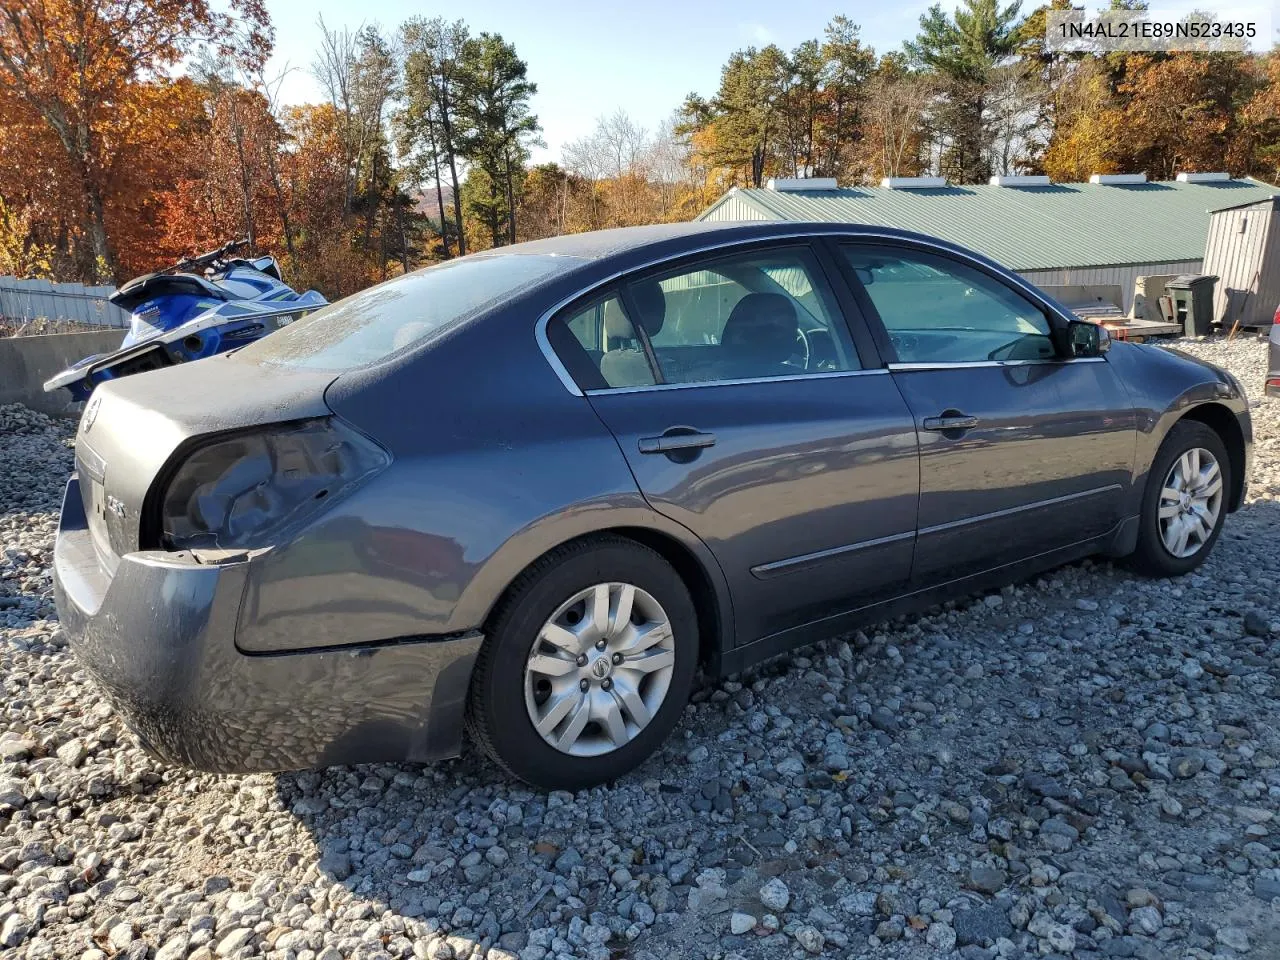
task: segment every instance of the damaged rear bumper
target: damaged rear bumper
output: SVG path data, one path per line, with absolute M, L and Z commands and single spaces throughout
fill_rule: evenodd
M 191 555 L 154 551 L 125 554 L 110 578 L 101 570 L 84 514 L 76 476 L 67 486 L 55 550 L 54 583 L 58 611 L 72 650 L 149 750 L 169 762 L 222 773 L 284 770 L 363 762 L 435 760 L 460 752 L 463 713 L 472 665 L 482 639 L 476 632 L 443 638 L 406 638 L 374 644 L 266 654 L 245 654 L 235 645 L 235 630 L 251 558 L 201 564 Z

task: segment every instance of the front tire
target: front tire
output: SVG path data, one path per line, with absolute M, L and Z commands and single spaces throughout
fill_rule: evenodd
M 1174 425 L 1160 447 L 1150 469 L 1142 501 L 1137 548 L 1128 561 L 1135 570 L 1151 576 L 1178 576 L 1194 570 L 1208 557 L 1222 529 L 1232 482 L 1230 461 L 1223 441 L 1213 429 L 1199 421 L 1183 420 Z
M 698 652 L 697 617 L 688 589 L 674 569 L 655 551 L 622 537 L 599 537 L 567 544 L 546 554 L 515 581 L 495 611 L 473 671 L 467 715 L 468 731 L 488 756 L 510 774 L 540 788 L 578 790 L 618 778 L 635 768 L 661 744 L 678 720 L 692 687 Z

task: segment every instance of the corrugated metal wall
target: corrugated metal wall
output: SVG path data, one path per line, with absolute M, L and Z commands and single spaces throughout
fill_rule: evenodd
M 756 221 L 772 219 L 733 193 L 725 197 L 701 218 L 707 221 Z
M 44 280 L 26 280 L 8 276 L 0 276 L 0 317 L 16 321 L 57 320 L 75 321 L 87 325 L 117 327 L 127 327 L 130 319 L 126 312 L 108 303 L 106 299 L 116 288 L 109 286 L 87 286 L 75 283 L 54 283 Z
M 1197 273 L 1201 272 L 1201 260 L 1176 262 L 1047 270 L 1019 271 L 1019 275 L 1035 285 L 1076 285 L 1119 284 L 1124 298 L 1123 309 L 1126 315 L 1132 307 L 1136 280 L 1138 276 Z
M 1120 286 L 1123 297 L 1123 310 L 1127 313 L 1132 309 L 1137 277 L 1166 274 L 1175 275 L 1201 272 L 1201 259 L 1174 262 L 1156 262 L 1131 265 L 1066 268 L 1018 271 L 1021 276 L 1036 285 L 1082 285 L 1115 284 Z M 729 193 L 701 218 L 708 221 L 731 221 L 764 220 L 770 218 L 740 196 Z
M 1203 272 L 1220 277 L 1214 295 L 1214 319 L 1226 325 L 1262 326 L 1271 324 L 1280 299 L 1280 230 L 1277 226 L 1277 214 L 1271 201 L 1251 206 L 1219 211 L 1211 216 Z

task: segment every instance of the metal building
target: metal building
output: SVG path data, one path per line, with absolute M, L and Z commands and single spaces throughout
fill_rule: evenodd
M 70 321 L 89 326 L 128 327 L 130 320 L 129 313 L 107 302 L 107 298 L 116 290 L 110 286 L 87 286 L 77 283 L 54 283 L 39 279 L 20 279 L 10 276 L 0 276 L 0 319 L 12 322 L 26 322 L 42 320 L 59 321 Z
M 1243 327 L 1271 327 L 1280 299 L 1280 198 L 1273 198 L 1216 211 L 1211 217 L 1202 272 L 1219 277 L 1214 298 L 1214 316 L 1227 330 L 1236 325 Z
M 1176 181 L 1148 182 L 1143 174 L 1094 176 L 1089 183 L 1051 183 L 1045 177 L 994 177 L 987 185 L 955 186 L 935 178 L 887 178 L 880 187 L 837 188 L 833 180 L 778 180 L 761 189 L 732 189 L 699 216 L 700 220 L 784 220 L 837 222 L 887 226 L 920 231 L 978 250 L 1039 285 L 1119 284 L 1128 311 L 1138 276 L 1201 273 L 1212 211 L 1271 200 L 1280 190 L 1252 178 L 1232 179 L 1225 174 L 1180 174 Z

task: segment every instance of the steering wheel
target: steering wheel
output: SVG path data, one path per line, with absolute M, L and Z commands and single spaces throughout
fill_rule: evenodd
M 809 342 L 807 336 L 802 329 L 797 328 L 796 333 L 796 339 L 800 349 L 798 356 L 798 362 L 790 358 L 786 361 L 789 365 L 798 366 L 808 371 L 811 358 L 811 351 Z

